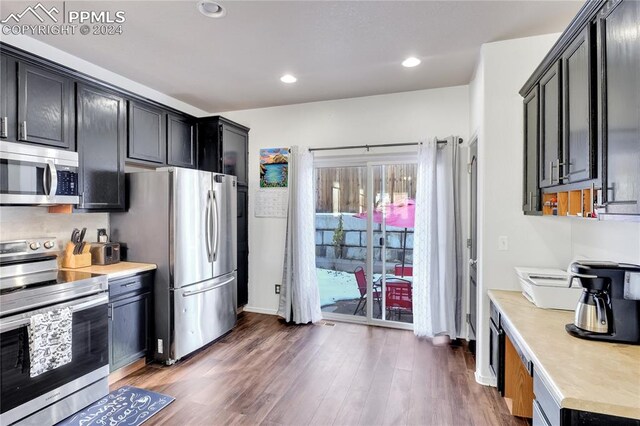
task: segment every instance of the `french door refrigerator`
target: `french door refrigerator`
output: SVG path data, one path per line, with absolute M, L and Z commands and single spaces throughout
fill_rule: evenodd
M 236 177 L 202 171 L 173 167 L 151 171 L 128 173 L 126 177 L 127 193 L 127 212 L 111 214 L 111 232 L 113 240 L 121 242 L 127 260 L 153 263 L 157 265 L 154 293 L 154 325 L 152 347 L 155 359 L 170 364 L 220 337 L 232 329 L 236 322 L 236 279 L 237 271 L 236 246 L 237 198 Z

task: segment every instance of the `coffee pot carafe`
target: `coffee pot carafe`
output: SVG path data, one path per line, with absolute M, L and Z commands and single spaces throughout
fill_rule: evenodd
M 582 293 L 575 311 L 575 315 L 574 324 L 581 329 L 594 333 L 609 333 L 609 322 L 610 314 L 609 299 L 607 293 L 597 290 L 590 290 L 585 288 Z

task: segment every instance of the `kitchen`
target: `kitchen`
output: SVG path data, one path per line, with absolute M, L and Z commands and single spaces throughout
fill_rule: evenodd
M 603 43 L 611 43 L 606 52 L 626 52 L 609 72 L 633 88 L 638 76 L 625 71 L 637 56 L 638 33 L 627 30 L 629 38 L 614 38 L 638 14 L 633 2 L 558 3 L 555 13 L 539 4 L 533 23 L 558 12 L 555 25 L 510 37 L 476 40 L 469 73 L 437 84 L 420 82 L 408 87 L 393 79 L 375 91 L 350 84 L 310 96 L 300 93 L 309 77 L 297 72 L 299 83 L 274 82 L 275 89 L 255 87 L 255 98 L 228 85 L 237 80 L 211 82 L 219 92 L 204 101 L 196 91 L 181 97 L 181 88 L 160 81 L 142 67 L 132 67 L 119 57 L 117 38 L 93 38 L 113 64 L 93 54 L 83 39 L 2 34 L 2 150 L 3 171 L 0 242 L 28 241 L 37 245 L 35 253 L 58 253 L 60 275 L 98 274 L 88 297 L 99 296 L 102 315 L 94 329 L 109 324 L 98 366 L 96 393 L 79 398 L 74 409 L 62 417 L 49 417 L 52 425 L 126 384 L 176 398 L 153 418 L 177 423 L 190 410 L 186 404 L 207 405 L 207 395 L 191 396 L 178 386 L 149 385 L 156 377 L 187 376 L 207 390 L 226 383 L 240 365 L 228 364 L 219 384 L 208 369 L 231 346 L 243 347 L 258 338 L 247 330 L 250 324 L 262 329 L 277 313 L 281 295 L 274 293 L 274 284 L 285 285 L 283 274 L 287 219 L 257 215 L 259 188 L 258 150 L 278 146 L 324 147 L 368 145 L 345 154 L 361 155 L 415 153 L 412 147 L 373 148 L 378 144 L 411 142 L 429 135 L 460 135 L 465 173 L 472 142 L 477 139 L 477 246 L 475 255 L 465 250 L 464 260 L 477 259 L 477 269 L 464 272 L 466 281 L 473 272 L 475 288 L 465 283 L 465 313 L 473 314 L 458 337 L 476 346 L 468 392 L 483 392 L 497 408 L 484 419 L 545 419 L 548 424 L 573 424 L 580 412 L 616 416 L 637 425 L 640 394 L 636 346 L 583 340 L 568 335 L 563 325 L 573 322 L 574 307 L 546 312 L 510 298 L 521 290 L 515 267 L 565 268 L 575 260 L 590 259 L 640 264 L 640 226 L 636 207 L 638 146 L 626 143 L 613 126 L 638 125 L 628 114 L 638 102 L 637 92 L 610 85 L 607 94 L 602 90 Z M 571 394 L 571 376 L 558 378 L 528 322 L 548 323 L 558 347 L 571 346 L 575 354 L 593 349 L 595 359 L 586 360 L 590 368 L 617 350 L 628 374 L 610 373 L 627 389 L 622 397 L 608 384 L 606 393 L 627 403 L 570 404 L 587 396 Z M 274 4 L 223 4 L 226 16 L 210 19 L 192 2 L 157 2 L 159 19 L 193 21 L 203 34 L 215 27 L 252 22 L 253 13 L 287 12 Z M 514 395 L 499 387 L 502 366 L 496 369 L 492 359 L 492 327 L 507 336 L 526 371 L 516 368 L 534 397 L 521 404 L 529 409 L 512 418 Z M 244 418 L 246 423 L 302 424 L 321 418 L 283 412 L 288 393 L 279 387 L 274 402 L 266 402 L 262 416 Z M 563 145 L 573 133 L 588 142 L 584 177 L 562 164 L 562 151 L 582 149 L 579 141 Z M 2 424 L 11 424 L 45 408 L 11 410 L 37 398 L 22 391 L 22 401 L 8 403 L 2 390 Z M 377 6 L 364 3 L 358 11 L 378 20 L 384 11 L 401 20 L 429 5 Z M 466 417 L 428 413 L 414 418 L 410 406 L 401 424 L 456 424 Z M 325 328 L 328 316 L 308 332 L 315 336 L 365 326 L 336 322 Z M 2 322 L 28 308 L 9 305 L 24 300 L 14 292 L 2 300 Z M 135 35 L 145 7 L 120 5 Z M 290 3 L 289 8 L 302 23 L 322 5 Z M 163 63 L 168 75 L 178 71 L 185 53 L 177 48 Z M 242 401 L 232 403 L 211 393 L 211 409 L 234 407 L 251 412 Z M 322 422 L 340 424 L 364 423 L 374 415 L 363 412 L 359 418 L 336 416 Z M 3 2 L 2 18 L 23 11 L 30 2 Z M 71 233 L 85 229 L 85 249 L 74 255 Z M 589 61 L 588 83 L 566 70 Z M 389 417 L 392 411 L 372 395 L 362 397 L 367 408 L 377 406 Z M 176 307 L 182 289 L 203 302 Z M 506 14 L 513 5 L 488 2 L 479 6 Z M 232 416 L 218 422 L 195 416 L 194 424 L 222 424 L 233 421 Z M 141 64 L 150 67 L 149 58 L 160 51 L 139 52 Z M 6 246 L 1 256 L 15 261 L 17 247 Z M 463 208 L 463 231 L 470 233 L 471 214 Z M 600 178 L 606 175 L 615 191 L 605 195 Z M 444 1 L 440 13 L 465 14 Z M 41 375 L 72 370 L 74 360 Z M 246 374 L 238 373 L 248 387 L 263 388 Z M 22 155 L 49 158 L 39 164 L 15 157 Z M 10 163 L 19 164 L 19 179 L 11 181 Z M 351 13 L 336 6 L 334 19 L 343 19 Z M 444 354 L 415 340 L 425 353 Z M 555 144 L 555 157 L 537 146 Z M 182 71 L 180 82 L 190 88 L 189 73 Z M 274 337 L 293 332 L 267 327 Z M 384 328 L 384 339 L 398 339 L 393 330 Z M 609 138 L 609 157 L 602 157 L 604 139 Z M 257 372 L 253 359 L 235 354 Z M 56 269 L 37 261 L 46 276 Z M 179 312 L 208 312 L 195 319 Z M 553 404 L 542 403 L 545 388 Z M 402 394 L 388 389 L 388 401 Z M 420 73 L 420 66 L 397 71 Z M 291 192 L 295 170 L 289 171 Z M 327 37 L 323 31 L 306 37 Z M 533 413 L 536 402 L 543 415 Z M 339 54 L 322 52 L 335 60 Z

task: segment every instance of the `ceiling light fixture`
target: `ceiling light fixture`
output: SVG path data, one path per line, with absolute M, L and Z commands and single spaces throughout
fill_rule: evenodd
M 406 59 L 402 62 L 402 64 L 403 66 L 409 68 L 414 67 L 420 64 L 421 62 L 421 60 L 415 57 L 410 57 Z
M 208 17 L 215 18 L 220 18 L 226 16 L 226 10 L 218 3 L 211 0 L 199 0 L 197 3 L 197 7 L 200 12 L 204 15 Z
M 284 74 L 280 79 L 283 83 L 292 84 L 290 83 L 295 83 L 297 80 L 298 79 L 294 76 L 290 74 Z

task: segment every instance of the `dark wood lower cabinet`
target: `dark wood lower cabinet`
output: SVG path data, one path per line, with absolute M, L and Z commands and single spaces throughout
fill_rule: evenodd
M 110 353 L 109 357 L 110 371 L 114 371 L 147 356 L 150 346 L 152 322 L 152 304 L 153 272 L 109 282 L 110 297 L 109 306 L 109 333 Z
M 237 188 L 237 243 L 238 247 L 237 254 L 237 307 L 246 305 L 248 302 L 248 258 L 249 254 L 248 243 L 248 186 L 239 184 Z

